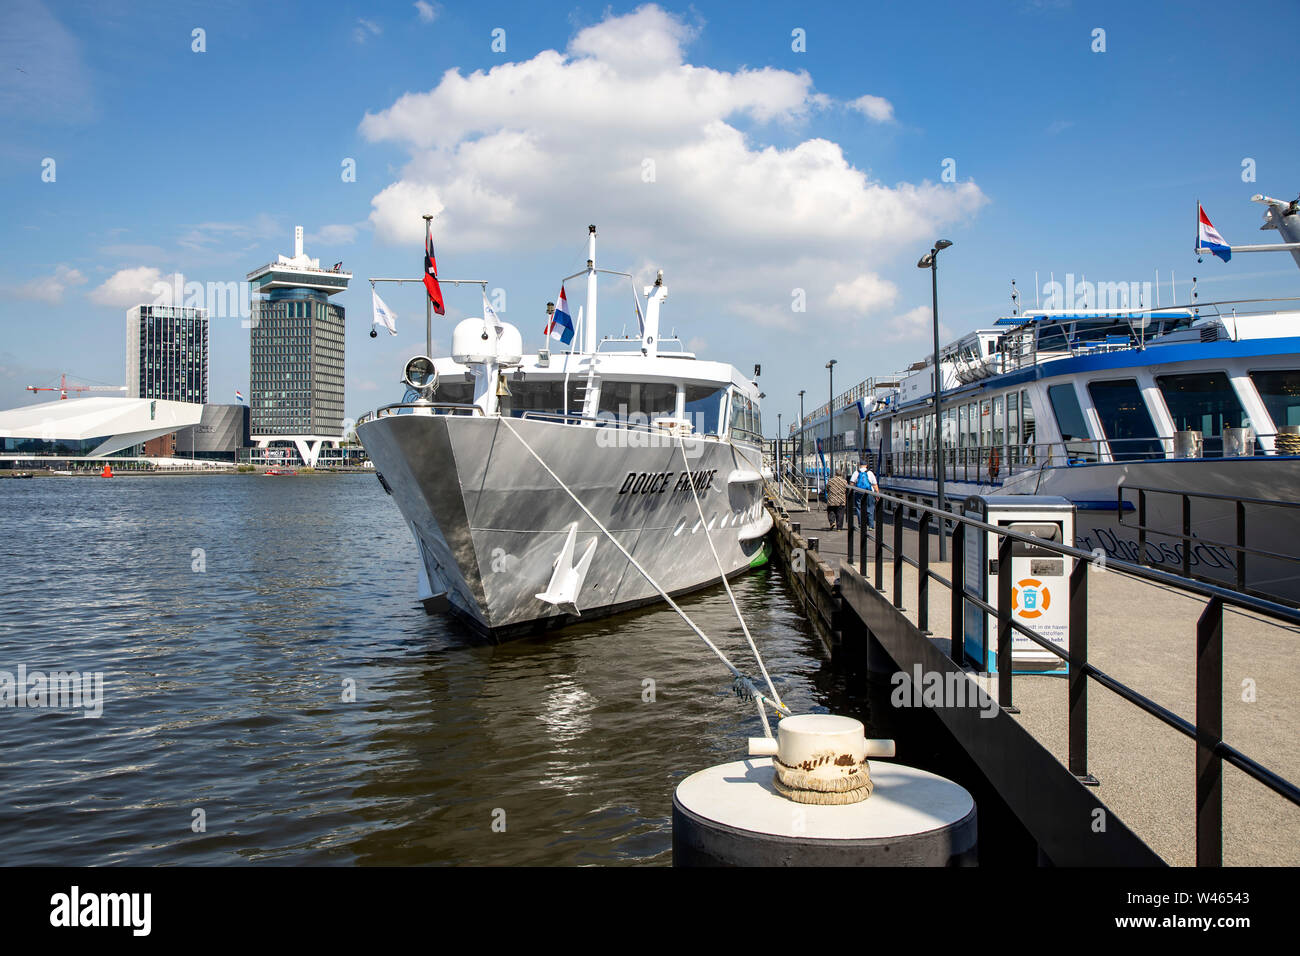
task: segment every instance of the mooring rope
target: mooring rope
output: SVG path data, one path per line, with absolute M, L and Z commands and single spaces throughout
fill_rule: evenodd
M 715 654 L 736 679 L 757 702 L 757 708 L 767 737 L 773 737 L 763 704 L 769 704 L 778 712 L 789 717 L 790 712 L 784 704 L 768 698 L 757 689 L 749 678 L 741 672 L 657 582 L 623 546 L 555 472 L 546 463 L 523 437 L 515 430 L 507 417 L 502 416 L 499 420 L 596 526 L 607 537 L 632 565 Z
M 710 533 L 703 510 L 701 501 L 685 451 L 685 441 L 683 436 L 678 442 L 681 452 L 685 471 L 695 502 L 701 526 L 706 536 L 723 584 L 735 614 L 773 699 L 779 704 L 783 704 L 740 610 Z M 742 462 L 746 462 L 743 457 L 738 456 Z

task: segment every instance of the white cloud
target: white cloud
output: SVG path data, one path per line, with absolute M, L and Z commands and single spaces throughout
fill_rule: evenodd
M 892 305 L 898 292 L 881 276 L 861 276 L 864 256 L 879 261 L 970 216 L 988 200 L 974 182 L 883 184 L 852 163 L 838 144 L 813 135 L 800 141 L 797 133 L 831 104 L 807 73 L 770 68 L 725 71 L 688 64 L 685 48 L 702 30 L 649 4 L 625 16 L 612 16 L 577 32 L 564 52 L 552 50 L 468 74 L 449 69 L 429 91 L 405 93 L 387 108 L 364 116 L 359 129 L 368 140 L 398 143 L 410 152 L 396 179 L 372 198 L 370 222 L 381 242 L 409 245 L 423 240 L 422 213 L 435 214 L 435 231 L 461 250 L 535 250 L 555 244 L 559 227 L 579 233 L 598 209 L 602 234 L 622 248 L 652 255 L 676 292 L 713 300 L 713 314 L 740 317 L 770 328 L 791 328 L 803 321 L 791 311 L 791 289 L 805 288 L 810 311 L 829 309 L 840 320 Z M 888 101 L 863 96 L 854 108 L 883 113 Z M 770 123 L 780 127 L 780 138 L 792 146 L 767 145 L 762 135 Z
M 931 306 L 917 306 L 902 314 L 880 323 L 879 331 L 882 338 L 890 342 L 933 341 L 933 314 Z M 947 344 L 952 338 L 952 331 L 941 322 L 939 330 L 941 344 Z
M 890 101 L 884 98 L 868 94 L 851 101 L 846 105 L 850 108 L 877 122 L 888 122 L 894 119 L 894 109 Z
M 249 242 L 265 240 L 281 236 L 292 239 L 292 232 L 282 228 L 277 218 L 265 213 L 259 213 L 253 220 L 246 222 L 232 222 L 210 221 L 193 226 L 177 240 L 179 245 L 189 250 L 207 253 L 210 247 L 231 240 Z
M 175 275 L 163 275 L 158 268 L 141 266 L 119 270 L 88 294 L 92 302 L 101 305 L 124 308 L 155 302 L 161 293 L 160 284 L 168 289 L 165 300 L 170 303 L 170 291 Z
M 871 272 L 854 277 L 851 281 L 836 283 L 829 297 L 829 304 L 836 309 L 861 315 L 892 306 L 898 298 L 899 290 L 895 284 Z
M 421 21 L 425 23 L 429 23 L 433 22 L 438 14 L 439 9 L 425 0 L 416 0 L 414 6 Z
M 308 235 L 307 241 L 314 245 L 318 244 L 326 246 L 348 245 L 355 241 L 358 233 L 358 227 L 354 224 L 329 224 L 322 227 L 317 231 Z
M 353 32 L 354 41 L 360 44 L 364 44 L 370 36 L 379 36 L 382 32 L 382 28 L 377 23 L 363 18 L 359 18 Z
M 21 285 L 7 290 L 13 295 L 19 298 L 43 302 L 52 305 L 56 305 L 62 302 L 64 294 L 70 287 L 85 284 L 87 280 L 81 272 L 64 264 L 59 264 L 52 275 L 32 278 Z

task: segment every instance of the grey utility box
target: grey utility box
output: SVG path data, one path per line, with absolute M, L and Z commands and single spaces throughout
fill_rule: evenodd
M 1012 543 L 1012 619 L 1034 630 L 1044 638 L 1064 650 L 1068 647 L 1069 581 L 1074 559 L 1026 542 Z M 1074 546 L 1075 505 L 1066 498 L 1055 496 L 1001 495 L 968 496 L 963 506 L 963 515 L 1058 544 Z M 997 607 L 999 536 L 992 532 L 974 530 L 967 526 L 964 555 L 954 555 L 954 560 L 964 560 L 965 592 Z M 997 673 L 998 633 L 997 618 L 970 601 L 963 601 L 964 654 L 986 673 Z M 1014 634 L 1012 650 L 1013 671 L 1017 673 L 1065 673 L 1064 662 L 1023 635 Z

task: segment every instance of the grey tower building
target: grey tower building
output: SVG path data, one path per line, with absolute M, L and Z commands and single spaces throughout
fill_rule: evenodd
M 303 251 L 303 229 L 295 227 L 295 255 L 284 256 L 247 274 L 253 294 L 250 343 L 250 428 L 252 441 L 261 448 L 292 445 L 305 465 L 314 465 L 320 448 L 327 443 L 336 447 L 343 434 L 345 313 L 343 307 L 330 303 L 328 297 L 346 289 L 352 275 L 341 271 L 341 264 L 332 270 L 322 269 L 317 259 L 308 258 Z
M 206 309 L 143 304 L 129 309 L 126 320 L 126 384 L 128 397 L 166 400 L 205 404 L 208 396 L 208 315 Z

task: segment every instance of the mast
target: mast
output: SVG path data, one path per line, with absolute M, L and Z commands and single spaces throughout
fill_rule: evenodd
M 663 272 L 659 269 L 654 285 L 643 288 L 647 299 L 644 320 L 644 328 L 642 340 L 642 353 L 649 357 L 656 357 L 658 348 L 658 336 L 660 305 L 667 296 L 667 290 L 663 283 Z
M 582 349 L 586 353 L 595 354 L 597 345 L 597 276 L 595 263 L 596 225 L 589 225 L 588 257 L 587 264 L 587 290 L 585 314 L 584 343 Z

